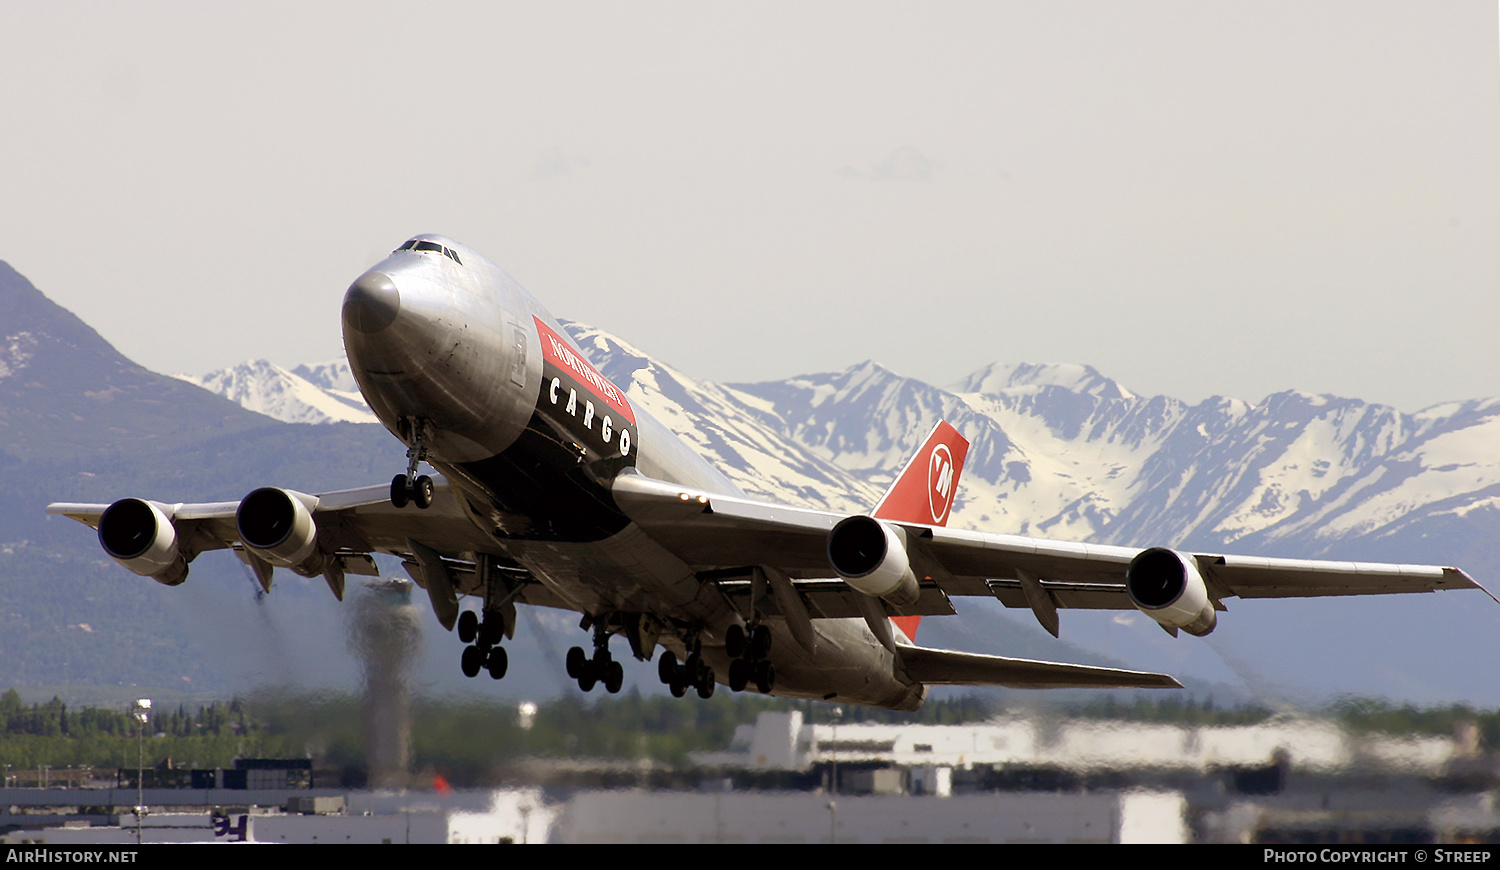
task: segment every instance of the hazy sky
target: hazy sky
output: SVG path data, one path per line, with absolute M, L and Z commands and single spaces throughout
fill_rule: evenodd
M 0 48 L 0 255 L 130 356 L 157 371 L 203 372 L 259 356 L 286 365 L 342 355 L 338 310 L 345 287 L 365 268 L 416 231 L 446 232 L 509 270 L 557 315 L 594 323 L 700 378 L 749 381 L 844 367 L 866 358 L 943 385 L 993 360 L 1089 362 L 1134 390 L 1197 400 L 1217 392 L 1254 401 L 1285 387 L 1358 396 L 1411 410 L 1448 399 L 1500 395 L 1500 58 L 1496 2 L 985 2 L 975 3 L 84 3 L 8 4 Z

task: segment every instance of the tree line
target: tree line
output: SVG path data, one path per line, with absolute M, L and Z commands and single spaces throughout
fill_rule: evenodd
M 598 758 L 684 765 L 692 753 L 728 749 L 738 725 L 753 723 L 761 711 L 798 709 L 808 723 L 886 723 L 959 724 L 984 721 L 1007 710 L 1002 701 L 978 695 L 932 699 L 916 714 L 722 692 L 707 701 L 688 701 L 630 691 L 617 696 L 587 697 L 567 694 L 525 709 L 516 704 L 417 699 L 412 703 L 412 769 L 440 772 L 455 785 L 497 782 L 512 763 L 525 758 Z M 364 766 L 363 708 L 358 696 L 265 691 L 229 701 L 154 710 L 141 740 L 138 721 L 125 708 L 71 707 L 58 699 L 26 706 L 14 688 L 0 695 L 0 760 L 13 783 L 20 774 L 24 783 L 68 769 L 156 767 L 191 768 L 232 767 L 237 757 L 312 758 L 317 768 L 350 772 L 355 782 Z M 1482 749 L 1500 748 L 1500 712 L 1459 705 L 1426 708 L 1371 699 L 1341 700 L 1314 714 L 1332 718 L 1354 731 L 1415 735 L 1452 735 L 1460 723 L 1477 725 Z M 1267 707 L 1251 704 L 1217 705 L 1211 700 L 1107 695 L 1093 701 L 1040 709 L 1051 716 L 1173 723 L 1190 726 L 1255 724 L 1276 715 Z

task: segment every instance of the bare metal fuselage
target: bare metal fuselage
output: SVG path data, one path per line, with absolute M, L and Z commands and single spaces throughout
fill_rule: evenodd
M 610 494 L 617 475 L 635 473 L 708 493 L 739 494 L 731 483 L 594 369 L 549 313 L 510 276 L 469 249 L 437 236 L 421 236 L 433 250 L 400 250 L 365 273 L 349 289 L 344 302 L 343 333 L 349 363 L 368 403 L 386 428 L 410 446 L 420 439 L 428 461 L 446 476 L 467 515 L 494 545 L 489 554 L 523 567 L 557 604 L 600 619 L 612 614 L 646 615 L 666 627 L 657 639 L 681 657 L 686 637 L 700 638 L 703 658 L 722 676 L 729 668 L 722 644 L 724 630 L 751 615 L 736 612 L 717 587 L 631 522 Z M 860 619 L 815 620 L 816 643 L 809 650 L 796 642 L 780 621 L 772 617 L 775 694 L 907 709 L 919 707 L 926 689 L 897 676 L 894 658 Z

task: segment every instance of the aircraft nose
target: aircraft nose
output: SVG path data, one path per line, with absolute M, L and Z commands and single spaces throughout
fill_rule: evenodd
M 389 275 L 371 270 L 360 276 L 347 290 L 342 309 L 342 318 L 348 327 L 365 334 L 377 333 L 389 326 L 395 320 L 401 309 L 400 293 Z

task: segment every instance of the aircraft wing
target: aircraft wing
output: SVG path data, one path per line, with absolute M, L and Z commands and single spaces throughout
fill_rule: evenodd
M 342 599 L 345 573 L 378 576 L 371 553 L 383 553 L 402 557 L 431 596 L 440 620 L 451 621 L 458 611 L 456 595 L 474 585 L 473 567 L 440 554 L 479 552 L 491 546 L 462 509 L 442 475 L 434 475 L 436 490 L 430 510 L 400 510 L 390 503 L 388 486 L 375 486 L 311 495 L 285 490 L 275 490 L 301 505 L 312 519 L 316 548 L 287 543 L 275 550 L 254 550 L 246 546 L 236 518 L 242 501 L 190 504 L 139 502 L 155 510 L 166 523 L 157 522 L 155 544 L 150 530 L 143 524 L 129 550 L 142 550 L 141 560 L 160 559 L 145 570 L 125 565 L 138 573 L 153 575 L 172 586 L 182 581 L 187 571 L 176 572 L 166 565 L 179 558 L 184 565 L 204 551 L 231 548 L 251 568 L 264 588 L 270 588 L 273 567 L 287 567 L 305 576 L 324 576 L 336 595 Z M 53 503 L 46 512 L 66 516 L 97 529 L 109 504 Z M 533 584 L 518 600 L 529 600 L 543 593 Z M 537 599 L 531 603 L 554 604 Z
M 1127 567 L 1144 550 L 1118 546 L 1064 542 L 905 523 L 886 523 L 903 529 L 911 567 L 921 581 L 921 600 L 908 607 L 886 607 L 894 615 L 932 615 L 953 613 L 948 595 L 993 596 L 1009 607 L 1032 608 L 1049 630 L 1054 630 L 1056 609 L 1135 609 L 1125 585 Z M 649 534 L 693 566 L 723 570 L 733 566 L 768 566 L 792 578 L 813 617 L 854 616 L 861 612 L 852 597 L 862 595 L 843 582 L 822 580 L 832 573 L 828 555 L 829 534 L 844 516 L 695 491 L 636 475 L 621 475 L 614 484 L 615 501 Z M 1401 593 L 1473 588 L 1494 596 L 1459 569 L 1439 566 L 1261 558 L 1207 553 L 1181 554 L 1202 578 L 1211 605 L 1218 610 L 1226 597 L 1262 598 Z
M 387 486 L 373 486 L 314 495 L 298 494 L 315 518 L 320 549 L 326 552 L 343 553 L 410 555 L 409 541 L 414 539 L 443 552 L 467 552 L 486 544 L 451 494 L 445 479 L 435 474 L 436 492 L 431 509 L 419 512 L 392 507 Z M 235 518 L 240 501 L 192 504 L 170 504 L 151 501 L 176 527 L 180 546 L 194 555 L 208 550 L 238 547 L 242 542 Z M 47 513 L 66 516 L 97 529 L 107 504 L 53 503 L 47 506 Z

